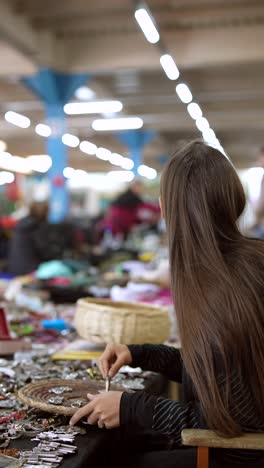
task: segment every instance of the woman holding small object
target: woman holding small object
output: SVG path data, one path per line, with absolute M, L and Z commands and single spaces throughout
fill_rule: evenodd
M 111 428 L 133 424 L 158 432 L 166 436 L 168 441 L 167 450 L 131 456 L 125 466 L 157 466 L 181 468 L 196 468 L 196 449 L 181 449 L 181 431 L 186 428 L 209 428 L 226 437 L 234 437 L 246 432 L 264 432 L 264 241 L 246 238 L 239 232 L 237 221 L 245 208 L 245 197 L 241 183 L 231 163 L 217 150 L 199 141 L 195 141 L 187 145 L 168 162 L 161 179 L 161 204 L 167 228 L 170 255 L 171 285 L 177 316 L 182 347 L 180 351 L 163 345 L 108 345 L 99 362 L 100 369 L 104 378 L 114 376 L 123 364 L 127 364 L 162 373 L 172 380 L 183 383 L 184 401 L 174 401 L 144 393 L 110 392 L 98 395 L 88 395 L 90 402 L 72 417 L 71 423 L 75 425 L 81 417 L 87 417 L 90 424 L 96 424 L 100 427 Z M 212 467 L 238 467 L 259 468 L 264 466 L 263 453 L 221 450 L 212 452 Z

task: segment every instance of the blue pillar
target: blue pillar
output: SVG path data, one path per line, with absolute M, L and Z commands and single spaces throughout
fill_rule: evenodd
M 67 124 L 63 106 L 70 100 L 76 89 L 87 82 L 89 78 L 89 74 L 70 74 L 60 73 L 47 68 L 42 68 L 35 76 L 24 78 L 22 81 L 31 91 L 41 99 L 45 106 L 46 116 L 46 123 L 51 127 L 52 131 L 51 136 L 47 138 L 47 153 L 52 159 L 52 166 L 48 174 L 50 182 L 50 198 L 49 217 L 51 222 L 56 223 L 63 221 L 68 212 L 68 195 L 63 174 L 63 170 L 67 164 L 67 159 L 68 153 L 67 148 L 62 142 L 62 135 L 66 132 Z
M 143 150 L 144 146 L 150 142 L 151 140 L 155 138 L 156 134 L 153 130 L 128 130 L 126 131 L 122 131 L 117 134 L 118 139 L 125 145 L 129 148 L 129 157 L 133 160 L 134 164 L 133 172 L 136 176 L 138 173 L 138 167 L 143 164 Z

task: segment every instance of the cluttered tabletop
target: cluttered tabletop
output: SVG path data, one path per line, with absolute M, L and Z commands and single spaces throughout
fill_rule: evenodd
M 162 342 L 168 333 L 169 319 L 164 320 L 166 307 L 170 306 L 171 300 L 169 293 L 163 286 L 148 282 L 129 282 L 126 275 L 129 268 L 136 270 L 136 275 L 146 267 L 146 262 L 140 262 L 129 259 L 124 262 L 120 262 L 118 270 L 109 272 L 95 285 L 91 279 L 95 272 L 90 270 L 90 278 L 85 282 L 82 265 L 77 273 L 76 264 L 70 274 L 66 275 L 66 268 L 70 269 L 70 265 L 55 264 L 43 265 L 36 274 L 21 278 L 3 278 L 0 282 L 1 305 L 0 316 L 0 467 L 9 467 L 21 466 L 25 468 L 42 467 L 82 467 L 93 461 L 99 462 L 107 447 L 112 448 L 114 443 L 122 438 L 121 430 L 109 431 L 88 425 L 83 419 L 77 426 L 69 426 L 70 416 L 79 408 L 87 403 L 86 393 L 96 393 L 109 390 L 109 382 L 102 378 L 96 362 L 105 347 L 98 338 L 94 339 L 94 326 L 98 330 L 98 325 L 101 321 L 102 314 L 110 314 L 114 324 L 116 319 L 114 303 L 121 305 L 127 317 L 130 307 L 134 315 L 133 301 L 140 301 L 145 314 L 150 314 L 149 309 L 153 308 L 157 323 L 156 328 L 150 327 L 150 333 L 161 333 Z M 167 381 L 161 375 L 124 366 L 111 381 L 111 388 L 133 392 L 143 390 L 156 394 L 167 394 Z M 55 299 L 55 285 L 58 291 L 67 289 L 74 299 L 65 303 Z M 133 341 L 133 328 L 127 332 L 132 336 L 115 336 L 116 331 L 111 329 L 107 331 L 117 339 Z M 85 286 L 76 307 L 75 301 L 76 287 Z M 102 341 L 110 340 L 112 336 L 104 336 L 105 330 L 101 330 Z M 85 307 L 87 307 L 88 322 L 83 321 Z M 163 314 L 162 319 L 166 329 L 162 330 L 159 314 Z M 139 316 L 137 320 L 147 320 Z M 130 302 L 124 302 L 129 298 Z

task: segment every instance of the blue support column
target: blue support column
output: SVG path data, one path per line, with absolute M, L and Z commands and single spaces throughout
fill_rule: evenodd
M 68 212 L 68 195 L 63 174 L 63 170 L 67 165 L 68 153 L 67 148 L 62 141 L 62 135 L 66 132 L 67 124 L 64 111 L 64 105 L 70 100 L 76 89 L 87 82 L 89 78 L 89 74 L 69 74 L 59 73 L 49 69 L 45 68 L 39 71 L 35 76 L 24 78 L 22 81 L 32 92 L 40 98 L 45 105 L 46 115 L 46 123 L 51 127 L 52 131 L 51 136 L 47 138 L 47 153 L 52 159 L 52 166 L 48 174 L 50 181 L 50 202 L 49 217 L 51 222 L 56 223 L 63 221 Z
M 130 130 L 126 131 L 118 132 L 117 136 L 120 141 L 129 148 L 129 154 L 134 163 L 133 171 L 136 176 L 138 173 L 138 167 L 143 164 L 143 149 L 145 145 L 155 138 L 156 134 L 154 131 L 148 130 Z
M 52 157 L 52 165 L 48 173 L 50 184 L 49 218 L 52 223 L 56 223 L 62 221 L 67 215 L 69 207 L 69 198 L 65 183 L 65 179 L 63 175 L 63 170 L 67 165 L 68 153 L 68 149 L 62 142 L 62 136 L 66 131 L 65 115 L 62 106 L 58 105 L 46 105 L 46 116 L 47 124 L 52 128 L 52 134 L 47 140 L 46 144 L 47 146 L 47 153 Z

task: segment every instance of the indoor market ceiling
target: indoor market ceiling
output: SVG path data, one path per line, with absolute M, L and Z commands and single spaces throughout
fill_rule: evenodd
M 7 142 L 9 151 L 13 154 L 23 156 L 45 153 L 45 140 L 34 132 L 35 125 L 46 120 L 43 105 L 21 82 L 21 78 L 35 74 L 39 68 L 49 67 L 62 72 L 87 72 L 91 78 L 86 82 L 99 100 L 118 99 L 124 104 L 121 115 L 142 117 L 145 128 L 156 131 L 156 138 L 144 148 L 144 162 L 158 170 L 164 160 L 182 141 L 200 137 L 200 133 L 175 91 L 175 81 L 169 80 L 160 65 L 160 49 L 147 41 L 135 20 L 134 13 L 137 2 L 129 0 L 0 0 L 0 139 Z M 254 166 L 256 162 L 258 148 L 264 144 L 264 0 L 147 0 L 148 7 L 156 21 L 165 51 L 172 55 L 180 71 L 180 79 L 188 84 L 196 101 L 200 106 L 224 148 L 239 169 Z M 98 115 L 67 116 L 69 133 L 121 154 L 128 155 L 127 150 L 112 133 L 94 131 L 90 125 Z M 83 153 L 78 149 L 69 149 L 70 160 L 69 165 L 89 171 L 103 171 L 109 169 L 109 164 Z M 10 109 L 31 118 L 32 125 L 25 130 L 5 122 L 4 113 Z

